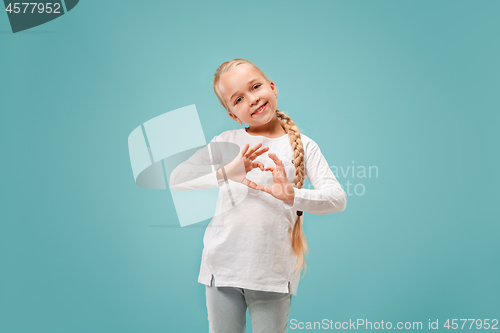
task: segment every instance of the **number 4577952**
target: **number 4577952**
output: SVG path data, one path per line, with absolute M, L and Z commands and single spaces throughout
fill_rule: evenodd
M 460 329 L 464 329 L 466 323 L 469 321 L 471 322 L 468 328 L 468 329 L 472 329 L 474 324 L 476 329 L 498 329 L 498 319 L 491 319 L 491 323 L 489 319 L 483 319 L 485 320 L 477 319 L 452 319 L 451 322 L 451 326 L 450 324 L 450 320 L 449 318 L 443 326 L 449 329 L 458 329 L 460 325 L 456 322 L 458 321 L 462 322 Z
M 52 13 L 61 14 L 60 10 L 61 4 L 59 3 L 9 3 L 6 9 L 7 12 L 16 14 L 21 13 L 35 13 L 35 8 L 38 13 L 48 13 L 48 14 Z

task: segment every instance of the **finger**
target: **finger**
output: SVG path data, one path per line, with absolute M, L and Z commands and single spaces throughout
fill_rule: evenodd
M 250 156 L 250 153 L 247 153 L 249 159 L 253 160 L 257 157 L 261 155 L 269 150 L 269 147 L 265 147 L 253 152 Z
M 248 158 L 258 149 L 262 146 L 262 143 L 258 143 L 258 144 L 254 146 L 247 151 L 245 156 Z
M 286 174 L 284 168 L 277 165 L 276 167 L 270 166 L 266 167 L 264 171 L 272 171 L 273 181 L 273 182 L 278 183 L 276 182 L 281 182 L 285 181 L 285 178 L 287 181 Z
M 246 155 L 244 154 L 246 154 L 249 147 L 249 144 L 245 144 L 245 145 L 242 151 L 241 150 L 241 155 L 244 156 Z
M 284 167 L 284 165 L 282 161 L 278 158 L 276 154 L 272 153 L 269 153 L 268 155 L 278 167 Z
M 255 168 L 259 168 L 263 171 L 264 171 L 264 167 L 263 163 L 258 161 L 254 161 L 252 164 L 252 167 Z
M 245 185 L 251 188 L 256 189 L 257 189 L 258 185 L 254 182 L 250 181 L 250 180 L 246 178 L 241 182 Z
M 257 185 L 255 189 L 270 194 L 272 194 L 271 188 L 269 186 L 263 185 Z
M 262 148 L 257 151 L 252 155 L 255 156 L 254 158 L 261 155 L 270 149 L 268 148 L 270 147 L 266 147 Z

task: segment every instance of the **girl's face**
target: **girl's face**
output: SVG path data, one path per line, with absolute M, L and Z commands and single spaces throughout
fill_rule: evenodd
M 219 86 L 219 91 L 228 109 L 230 117 L 237 121 L 242 121 L 250 126 L 257 127 L 269 123 L 276 117 L 277 99 L 276 97 L 277 89 L 273 81 L 268 81 L 255 69 L 251 66 L 246 64 L 240 64 L 220 77 Z

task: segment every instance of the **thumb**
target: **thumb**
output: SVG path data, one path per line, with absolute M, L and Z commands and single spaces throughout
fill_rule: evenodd
M 254 182 L 250 181 L 250 180 L 246 178 L 244 179 L 243 179 L 242 183 L 247 186 L 253 189 L 258 189 L 259 185 L 258 185 Z

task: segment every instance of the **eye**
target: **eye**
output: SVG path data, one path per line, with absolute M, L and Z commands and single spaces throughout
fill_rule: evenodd
M 262 84 L 257 84 L 253 86 L 253 90 L 258 89 L 261 85 Z M 242 98 L 240 97 L 236 99 L 234 104 L 236 105 L 237 104 L 241 101 Z

